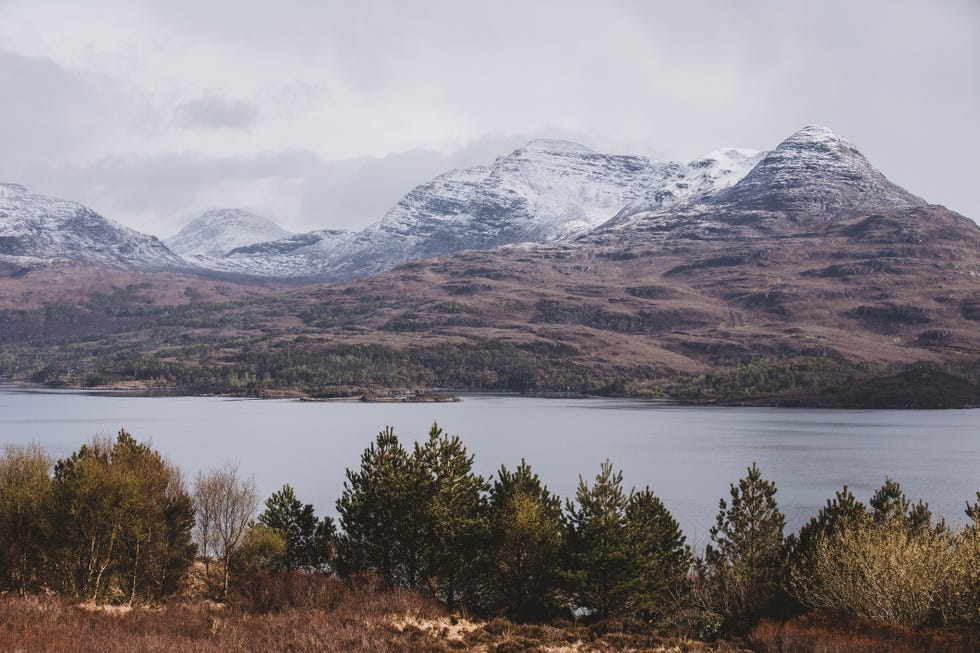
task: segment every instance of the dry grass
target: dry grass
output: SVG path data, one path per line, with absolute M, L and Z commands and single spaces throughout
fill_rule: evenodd
M 829 613 L 813 613 L 781 623 L 763 621 L 748 635 L 747 640 L 753 650 L 763 653 L 969 653 L 980 650 L 980 638 L 976 632 L 947 630 L 935 631 L 911 629 L 878 621 L 848 618 Z
M 261 651 L 353 651 L 444 652 L 457 651 L 567 653 L 613 651 L 657 652 L 738 651 L 734 646 L 725 643 L 710 645 L 662 636 L 642 624 L 610 622 L 590 627 L 564 622 L 547 625 L 520 625 L 497 619 L 488 622 L 451 616 L 431 600 L 405 591 L 380 592 L 368 587 L 352 588 L 334 581 L 340 600 L 325 608 L 288 608 L 281 611 L 256 614 L 203 602 L 186 602 L 128 609 L 106 609 L 82 606 L 58 597 L 29 597 L 7 596 L 0 599 L 0 651 L 15 653 L 63 651 L 113 653 L 183 651 L 226 653 Z

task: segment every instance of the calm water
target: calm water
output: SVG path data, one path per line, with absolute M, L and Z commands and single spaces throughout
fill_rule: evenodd
M 649 486 L 662 498 L 697 547 L 705 543 L 721 498 L 754 460 L 777 486 L 779 503 L 795 530 L 846 482 L 865 501 L 887 476 L 899 480 L 909 497 L 926 499 L 936 512 L 960 519 L 967 499 L 980 489 L 980 410 L 932 411 L 877 411 L 688 407 L 637 401 L 598 399 L 561 400 L 495 396 L 466 396 L 463 402 L 448 404 L 364 404 L 356 402 L 308 403 L 289 400 L 246 400 L 182 397 L 126 397 L 0 387 L 0 445 L 37 441 L 59 458 L 68 455 L 96 433 L 113 434 L 123 427 L 160 450 L 192 478 L 196 470 L 234 461 L 246 475 L 254 474 L 264 498 L 288 481 L 301 499 L 330 515 L 341 491 L 345 468 L 358 466 L 361 453 L 381 428 L 390 424 L 407 444 L 424 437 L 433 421 L 465 440 L 480 473 L 491 475 L 502 463 L 513 468 L 523 456 L 555 492 L 572 497 L 580 474 L 591 480 L 606 457 L 623 470 L 627 486 Z

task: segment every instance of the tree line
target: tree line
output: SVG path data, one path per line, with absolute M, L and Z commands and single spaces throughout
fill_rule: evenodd
M 369 577 L 386 586 L 415 590 L 439 599 L 452 609 L 527 621 L 576 616 L 589 619 L 630 618 L 662 623 L 686 619 L 704 639 L 744 632 L 760 619 L 816 609 L 910 625 L 980 625 L 980 500 L 967 506 L 966 526 L 934 520 L 927 503 L 912 503 L 890 478 L 864 505 L 845 485 L 800 531 L 787 536 L 774 485 L 753 464 L 721 503 L 705 552 L 696 556 L 669 510 L 650 488 L 626 489 L 622 474 L 607 460 L 593 479 L 580 479 L 574 498 L 563 499 L 549 491 L 526 461 L 485 478 L 473 472 L 473 459 L 460 439 L 434 425 L 426 438 L 409 448 L 387 427 L 363 453 L 358 469 L 349 469 L 336 507 L 338 519 L 321 518 L 286 485 L 261 505 L 255 482 L 230 465 L 200 472 L 189 487 L 176 467 L 123 429 L 114 440 L 97 437 L 67 458 L 55 461 L 38 446 L 8 447 L 0 459 L 0 587 L 25 593 L 46 590 L 100 602 L 155 602 L 180 590 L 198 560 L 210 597 L 226 602 L 269 581 L 331 575 L 352 580 Z

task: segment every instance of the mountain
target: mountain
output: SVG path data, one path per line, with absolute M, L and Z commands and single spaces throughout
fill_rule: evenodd
M 737 172 L 729 174 L 728 179 L 736 182 L 666 203 L 646 203 L 627 208 L 597 230 L 596 234 L 615 232 L 620 237 L 639 234 L 660 241 L 672 238 L 697 239 L 716 239 L 771 237 L 778 233 L 811 228 L 814 224 L 845 215 L 906 210 L 927 206 L 926 202 L 889 181 L 848 141 L 828 128 L 817 126 L 807 126 L 790 136 L 772 151 L 756 158 L 746 157 L 745 162 L 757 161 L 753 167 L 737 180 Z
M 633 215 L 640 212 L 657 210 L 687 202 L 728 187 L 738 182 L 747 175 L 766 154 L 755 150 L 742 148 L 725 148 L 705 155 L 677 169 L 674 173 L 649 189 L 644 196 L 624 207 L 616 217 Z
M 461 246 L 471 249 L 410 262 L 368 277 L 298 288 L 240 288 L 240 301 L 174 306 L 195 296 L 192 286 L 130 282 L 109 301 L 74 300 L 83 308 L 10 312 L 0 315 L 0 345 L 11 342 L 8 370 L 40 380 L 74 384 L 153 383 L 209 392 L 301 392 L 322 396 L 443 388 L 668 396 L 696 402 L 743 402 L 786 405 L 928 407 L 980 405 L 980 226 L 962 215 L 920 199 L 886 180 L 848 141 L 824 128 L 806 127 L 766 154 L 724 151 L 688 164 L 636 164 L 644 186 L 626 184 L 625 163 L 570 144 L 533 144 L 487 166 L 448 173 L 413 190 L 381 222 L 362 232 L 316 232 L 239 248 L 214 261 L 273 262 L 296 277 L 305 270 L 341 275 Z M 22 296 L 43 287 L 13 272 L 0 285 L 0 298 Z M 531 233 L 560 239 L 548 243 L 473 249 L 527 237 Z M 611 219 L 582 236 L 574 224 L 603 218 Z M 588 178 L 594 171 L 608 192 L 590 195 Z M 219 297 L 242 279 L 223 280 L 212 287 Z M 157 299 L 164 289 L 177 290 L 184 299 Z M 573 175 L 560 174 L 558 161 L 578 169 Z M 67 333 L 92 334 L 88 339 L 63 340 Z
M 105 266 L 113 268 L 148 270 L 183 267 L 187 264 L 157 239 L 125 227 L 78 203 L 31 193 L 23 186 L 15 184 L 0 184 L 0 255 L 8 257 L 21 257 L 34 261 L 67 261 Z
M 207 211 L 187 224 L 174 236 L 163 241 L 174 253 L 184 257 L 220 257 L 237 248 L 250 245 L 290 237 L 291 233 L 267 219 L 239 209 L 218 209 Z
M 637 156 L 601 154 L 576 143 L 557 140 L 535 140 L 490 165 L 451 171 L 415 188 L 390 209 L 380 221 L 358 233 L 322 231 L 263 245 L 234 250 L 215 264 L 219 269 L 261 275 L 274 274 L 325 279 L 352 278 L 386 270 L 406 261 L 433 257 L 468 249 L 487 249 L 509 244 L 555 242 L 585 234 L 614 216 L 618 211 L 679 171 L 681 165 L 671 162 L 660 162 Z

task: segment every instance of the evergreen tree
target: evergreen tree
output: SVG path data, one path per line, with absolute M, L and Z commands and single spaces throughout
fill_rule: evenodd
M 561 501 L 542 484 L 537 474 L 523 460 L 513 473 L 502 466 L 490 491 L 490 510 L 491 536 L 488 550 L 490 561 L 487 577 L 490 608 L 512 619 L 523 620 L 541 619 L 556 611 L 559 604 L 558 594 L 560 587 L 560 559 L 563 543 Z
M 622 487 L 622 472 L 614 472 L 611 461 L 604 461 L 591 487 L 580 477 L 574 503 L 566 501 L 565 531 L 568 548 L 568 587 L 574 606 L 600 619 L 628 613 L 632 607 L 631 600 L 635 592 L 634 551 L 629 540 L 626 514 L 628 498 Z
M 715 526 L 710 529 L 711 544 L 706 547 L 703 569 L 707 582 L 706 607 L 725 618 L 725 628 L 738 631 L 748 626 L 773 604 L 778 595 L 783 567 L 783 533 L 785 518 L 778 508 L 775 496 L 777 490 L 774 483 L 765 480 L 754 462 L 746 476 L 730 488 L 731 504 L 722 499 Z
M 678 524 L 661 500 L 648 487 L 641 491 L 632 493 L 626 511 L 626 517 L 629 541 L 634 545 L 635 584 L 635 595 L 633 602 L 641 614 L 648 616 L 660 614 L 673 605 L 686 589 L 686 578 L 692 564 L 692 554 Z
M 285 570 L 303 569 L 316 570 L 326 570 L 329 566 L 334 533 L 333 521 L 328 517 L 321 521 L 316 518 L 312 504 L 302 504 L 296 497 L 292 487 L 286 483 L 281 490 L 272 494 L 265 502 L 265 510 L 258 518 L 259 523 L 278 532 L 284 541 L 285 549 L 278 565 Z
M 965 513 L 968 517 L 973 522 L 971 528 L 974 529 L 980 529 L 980 492 L 976 492 L 977 502 L 972 504 L 971 505 L 968 501 Z
M 375 441 L 362 453 L 360 470 L 347 470 L 343 493 L 336 503 L 343 534 L 338 540 L 337 569 L 343 576 L 372 570 L 385 584 L 418 588 L 421 576 L 425 512 L 430 501 L 431 483 L 414 456 L 408 456 L 391 427 L 378 434 Z
M 841 490 L 837 491 L 833 499 L 828 499 L 825 506 L 801 528 L 798 534 L 791 535 L 787 541 L 787 549 L 792 562 L 796 564 L 802 563 L 808 556 L 818 538 L 834 535 L 868 517 L 868 510 L 862 502 L 858 501 L 845 483 Z
M 481 554 L 489 532 L 486 498 L 485 494 L 489 487 L 486 480 L 472 471 L 473 456 L 469 455 L 459 436 L 449 436 L 434 423 L 424 444 L 416 444 L 414 458 L 425 479 L 425 487 L 430 489 L 424 515 L 424 576 L 427 589 L 452 609 L 464 601 L 470 603 L 479 601 L 479 565 L 473 564 Z
M 932 515 L 927 503 L 923 503 L 921 499 L 916 504 L 912 504 L 901 489 L 899 483 L 887 477 L 884 485 L 878 489 L 869 501 L 872 516 L 877 522 L 900 521 L 905 523 L 911 532 L 931 527 Z M 938 528 L 942 529 L 945 525 L 941 524 Z

